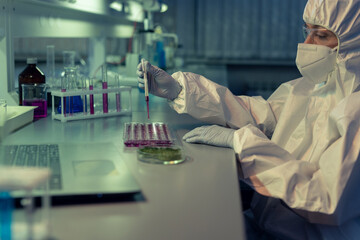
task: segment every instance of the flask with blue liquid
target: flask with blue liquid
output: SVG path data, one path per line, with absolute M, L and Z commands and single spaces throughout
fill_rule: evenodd
M 64 71 L 64 76 L 63 78 L 65 82 L 64 86 L 66 86 L 66 90 L 65 88 L 64 90 L 62 85 L 62 91 L 74 91 L 78 89 L 77 68 L 75 67 L 70 66 L 68 67 L 64 67 L 65 73 Z M 64 113 L 69 114 L 81 112 L 83 112 L 83 104 L 81 96 L 77 96 L 72 96 L 66 97 L 66 101 L 63 103 L 65 104 Z M 61 113 L 61 103 L 57 109 L 58 113 Z

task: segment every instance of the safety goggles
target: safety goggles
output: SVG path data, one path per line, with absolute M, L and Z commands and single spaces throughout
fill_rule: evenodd
M 308 28 L 305 23 L 302 28 L 304 37 L 306 40 L 309 36 L 315 43 L 319 44 L 326 45 L 330 42 L 336 40 L 337 42 L 337 38 L 336 35 L 332 32 L 326 29 L 321 27 L 313 28 Z

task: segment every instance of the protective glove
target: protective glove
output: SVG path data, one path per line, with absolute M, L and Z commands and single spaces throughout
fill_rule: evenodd
M 152 65 L 147 61 L 143 60 L 147 74 L 148 84 L 148 89 L 151 94 L 171 100 L 173 100 L 177 97 L 180 92 L 182 88 L 181 86 L 173 77 L 163 70 L 157 67 Z M 138 83 L 139 88 L 144 89 L 144 70 L 141 62 L 137 67 Z
M 193 130 L 187 133 L 183 136 L 183 140 L 189 143 L 200 143 L 217 146 L 222 147 L 226 147 L 233 148 L 233 141 L 235 129 L 227 128 L 215 125 L 210 125 L 212 126 L 203 126 L 196 128 Z

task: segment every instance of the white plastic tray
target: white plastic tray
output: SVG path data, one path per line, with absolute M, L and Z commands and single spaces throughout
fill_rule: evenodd
M 8 133 L 12 132 L 24 126 L 33 121 L 34 111 L 36 107 L 30 106 L 7 106 L 7 119 L 6 126 Z

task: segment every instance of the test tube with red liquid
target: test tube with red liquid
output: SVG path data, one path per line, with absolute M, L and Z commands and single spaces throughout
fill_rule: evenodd
M 107 68 L 106 64 L 103 64 L 102 69 L 102 89 L 107 89 L 108 87 L 107 72 Z M 103 93 L 103 111 L 104 113 L 108 113 L 108 93 Z
M 116 109 L 118 113 L 119 111 L 120 113 L 121 109 L 120 94 L 120 91 L 116 93 Z M 118 73 L 115 77 L 115 80 L 117 84 L 117 87 L 120 88 L 120 79 Z
M 94 114 L 94 96 L 95 95 L 91 94 L 89 96 L 90 104 L 89 102 L 90 107 L 89 105 L 90 109 L 90 114 Z M 94 90 L 94 79 L 92 78 L 90 78 L 89 86 L 89 90 L 92 90 L 90 91 Z

